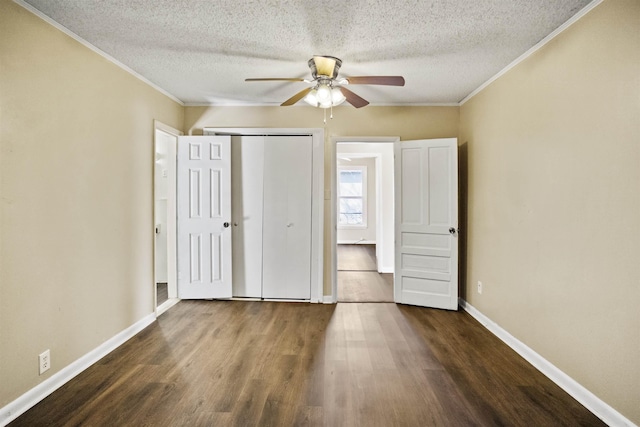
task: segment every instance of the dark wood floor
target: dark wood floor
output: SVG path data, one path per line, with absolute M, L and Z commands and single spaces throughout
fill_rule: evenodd
M 393 274 L 382 274 L 377 272 L 361 271 L 338 271 L 337 275 L 338 285 L 338 302 L 393 302 Z
M 338 270 L 337 275 L 338 287 L 338 293 L 337 297 L 339 302 L 393 302 L 393 274 L 377 272 L 375 245 L 365 244 L 354 244 L 344 245 L 337 246 L 337 260 Z
M 181 301 L 149 327 L 14 421 L 11 426 L 356 426 L 597 426 L 605 425 L 476 322 L 466 312 L 452 312 L 391 304 L 319 304 L 233 301 Z
M 166 283 L 157 283 L 156 285 L 157 299 L 157 306 L 159 306 L 163 303 L 168 300 L 168 284 Z
M 337 247 L 337 269 L 340 271 L 377 271 L 376 252 L 376 245 L 372 244 L 339 244 Z

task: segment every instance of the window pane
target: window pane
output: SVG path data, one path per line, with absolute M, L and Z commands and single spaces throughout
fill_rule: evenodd
M 342 196 L 362 196 L 363 192 L 362 179 L 362 171 L 356 170 L 341 170 L 339 177 L 340 181 L 339 186 L 339 194 Z
M 357 213 L 362 214 L 362 208 L 363 204 L 361 198 L 340 198 L 340 213 Z
M 362 226 L 365 224 L 364 205 L 363 199 L 366 191 L 363 180 L 366 178 L 366 168 L 356 167 L 352 169 L 347 167 L 339 169 L 338 174 L 338 193 L 339 197 L 338 206 L 338 225 L 357 225 Z
M 363 218 L 362 214 L 342 214 L 341 212 L 339 219 L 339 224 L 342 225 L 362 225 L 363 223 Z
M 363 202 L 361 198 L 341 198 L 339 201 L 339 223 L 347 225 L 358 225 L 363 224 Z

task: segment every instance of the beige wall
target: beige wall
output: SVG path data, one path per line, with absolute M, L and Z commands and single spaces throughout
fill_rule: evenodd
M 327 124 L 323 124 L 323 110 L 311 108 L 302 104 L 290 107 L 185 107 L 185 133 L 196 135 L 201 134 L 204 127 L 279 127 L 324 128 L 327 142 L 331 136 L 399 136 L 403 139 L 435 138 L 456 136 L 458 131 L 458 107 L 381 107 L 371 106 L 361 109 L 356 109 L 346 104 L 333 109 L 334 118 L 330 120 L 327 113 Z M 295 92 L 295 85 L 292 85 L 292 92 Z
M 559 36 L 461 107 L 461 144 L 468 157 L 468 252 L 466 300 L 494 321 L 631 420 L 640 424 L 640 147 L 640 3 L 636 0 L 607 0 Z M 483 295 L 475 292 L 476 281 L 483 281 Z
M 153 120 L 157 119 L 173 127 L 182 128 L 184 108 L 8 0 L 0 0 L 0 154 L 0 408 L 153 311 L 152 219 Z M 38 375 L 38 353 L 51 349 L 52 369 L 42 376 Z

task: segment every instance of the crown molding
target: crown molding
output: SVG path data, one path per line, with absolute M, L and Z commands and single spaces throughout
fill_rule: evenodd
M 594 0 L 583 8 L 575 15 L 528 50 L 509 64 L 496 74 L 473 91 L 458 103 L 459 107 L 463 105 L 468 101 L 487 87 L 492 83 L 532 55 L 588 13 L 603 2 L 605 0 Z
M 278 103 L 259 103 L 237 102 L 238 103 L 230 102 L 221 102 L 217 103 L 211 102 L 185 102 L 184 107 L 277 107 L 282 106 Z M 397 104 L 391 103 L 377 104 L 369 104 L 368 107 L 457 107 L 461 105 L 458 103 L 455 102 L 451 103 L 415 103 Z M 288 107 L 308 107 L 310 106 L 303 103 L 301 104 L 293 105 Z M 343 106 L 334 107 L 334 109 L 343 108 L 350 108 L 346 105 L 341 105 Z M 311 107 L 315 109 L 319 107 Z
M 143 76 L 119 61 L 81 37 L 32 6 L 23 0 L 14 0 L 12 1 L 36 16 L 54 27 L 81 44 L 99 55 L 123 70 L 182 106 L 185 105 L 183 101 L 147 79 Z

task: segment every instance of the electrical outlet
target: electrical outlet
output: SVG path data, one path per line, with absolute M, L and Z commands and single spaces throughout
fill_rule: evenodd
M 50 355 L 50 351 L 48 348 L 47 350 L 40 354 L 39 357 L 39 374 L 41 375 L 45 372 L 50 369 L 51 363 Z
M 477 284 L 477 290 L 479 294 L 482 294 L 483 289 L 483 285 L 481 281 L 478 281 Z

